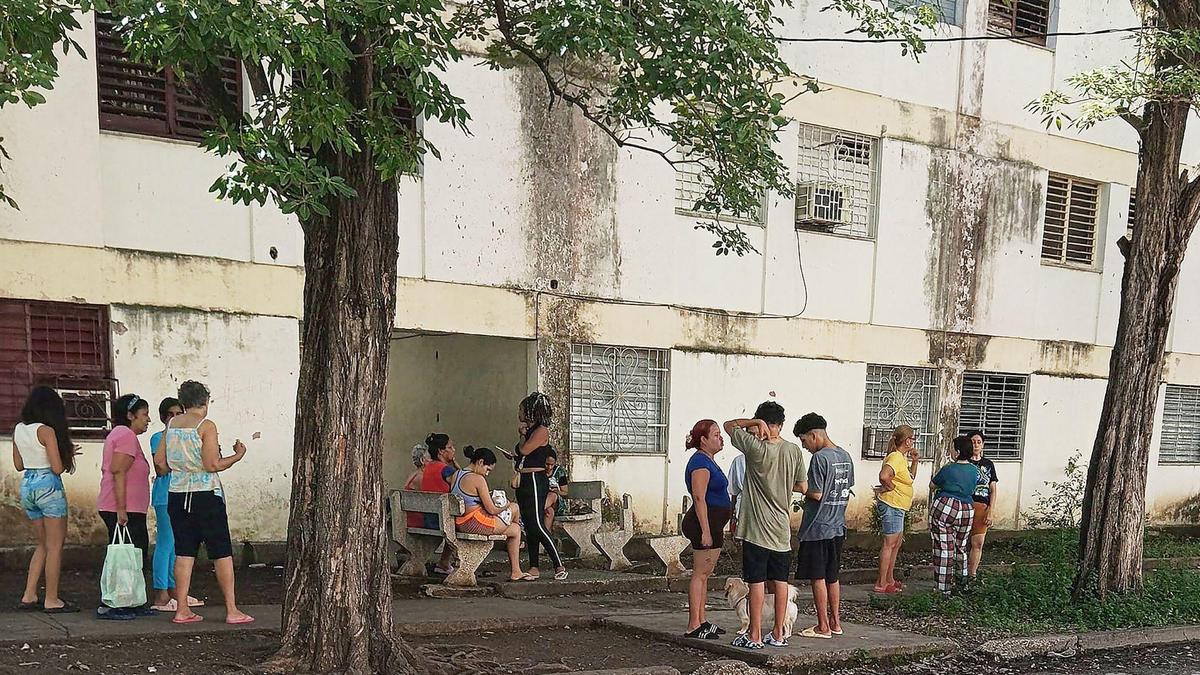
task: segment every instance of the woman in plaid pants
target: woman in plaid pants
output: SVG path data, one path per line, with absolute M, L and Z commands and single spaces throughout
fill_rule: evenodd
M 973 448 L 969 436 L 960 436 L 954 439 L 955 461 L 942 467 L 932 479 L 931 486 L 934 496 L 930 511 L 930 528 L 933 550 L 933 560 L 936 590 L 944 594 L 950 594 L 955 576 L 962 580 L 967 577 L 969 541 L 973 518 L 973 496 L 978 477 L 978 468 L 971 463 Z

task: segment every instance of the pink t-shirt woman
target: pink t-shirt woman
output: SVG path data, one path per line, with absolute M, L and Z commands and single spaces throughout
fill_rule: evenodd
M 128 426 L 115 426 L 105 439 L 102 458 L 102 471 L 99 495 L 97 501 L 97 510 L 104 512 L 118 512 L 118 507 L 114 484 L 114 475 L 111 469 L 114 454 L 118 453 L 133 456 L 133 463 L 125 473 L 125 512 L 145 514 L 150 508 L 150 483 L 151 469 L 149 463 L 134 431 Z

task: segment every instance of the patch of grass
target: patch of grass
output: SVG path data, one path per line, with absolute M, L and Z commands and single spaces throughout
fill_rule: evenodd
M 1008 633 L 1024 634 L 1060 630 L 1099 630 L 1193 623 L 1200 619 L 1200 571 L 1189 569 L 1165 569 L 1146 572 L 1144 591 L 1110 598 L 1104 601 L 1073 602 L 1070 595 L 1074 569 L 1065 558 L 1048 558 L 1044 566 L 1016 568 L 1011 574 L 982 577 L 972 593 L 948 598 L 931 591 L 895 598 L 890 605 L 909 618 L 933 616 L 960 617 L 977 626 L 995 628 Z

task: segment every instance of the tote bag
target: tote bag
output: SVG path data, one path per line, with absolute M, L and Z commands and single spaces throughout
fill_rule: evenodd
M 128 529 L 125 525 L 118 525 L 114 530 L 113 540 L 108 544 L 100 581 L 102 601 L 107 607 L 120 608 L 138 607 L 146 604 L 146 586 L 142 568 L 143 558 L 142 551 L 132 544 Z

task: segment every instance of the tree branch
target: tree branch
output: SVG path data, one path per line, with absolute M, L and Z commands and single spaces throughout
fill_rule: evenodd
M 1140 139 L 1144 139 L 1144 134 L 1146 125 L 1144 119 L 1141 115 L 1131 112 L 1119 113 L 1120 118 L 1130 125 L 1138 135 Z
M 498 28 L 506 44 L 529 59 L 541 72 L 545 80 L 550 98 L 552 103 L 555 98 L 560 98 L 577 108 L 585 118 L 592 122 L 619 147 L 642 150 L 658 155 L 674 168 L 677 161 L 670 156 L 669 151 L 630 141 L 628 137 L 623 137 L 596 114 L 582 97 L 567 92 L 557 82 L 550 71 L 547 61 L 525 44 L 512 36 L 512 25 L 508 15 L 505 0 L 494 0 Z

